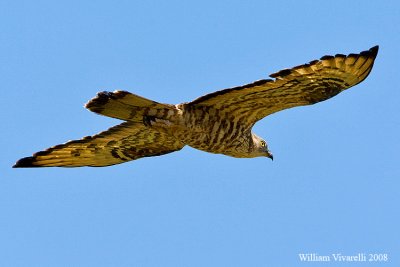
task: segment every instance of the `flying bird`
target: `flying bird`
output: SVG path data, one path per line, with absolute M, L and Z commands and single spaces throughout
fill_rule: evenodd
M 180 150 L 186 145 L 207 152 L 221 154 L 239 158 L 266 157 L 274 159 L 265 140 L 252 132 L 252 128 L 256 122 L 271 114 L 286 109 L 299 106 L 310 105 L 326 100 L 361 82 L 369 75 L 378 52 L 378 45 L 358 54 L 327 56 L 289 69 L 285 69 L 270 75 L 271 79 L 264 79 L 245 85 L 214 92 L 198 98 L 193 101 L 175 105 L 159 103 L 125 91 L 101 92 L 86 104 L 86 108 L 95 113 L 125 121 L 101 133 L 55 146 L 18 160 L 13 167 L 71 167 L 90 166 L 97 167 L 118 164 L 144 157 L 158 156 Z

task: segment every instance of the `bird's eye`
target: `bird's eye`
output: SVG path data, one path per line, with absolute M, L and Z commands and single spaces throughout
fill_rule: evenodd
M 263 140 L 262 139 L 260 143 L 262 147 L 265 147 L 266 146 L 266 142 Z

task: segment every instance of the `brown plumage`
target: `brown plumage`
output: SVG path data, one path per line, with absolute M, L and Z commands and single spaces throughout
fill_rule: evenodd
M 293 107 L 314 104 L 328 99 L 364 80 L 371 71 L 378 50 L 378 46 L 358 54 L 325 56 L 318 60 L 270 75 L 271 79 L 262 80 L 246 85 L 219 91 L 203 96 L 191 102 L 177 105 L 162 104 L 124 91 L 102 92 L 86 104 L 86 108 L 96 113 L 127 121 L 99 134 L 52 147 L 44 151 L 39 152 L 30 157 L 20 159 L 13 167 L 35 167 L 60 166 L 67 167 L 90 166 L 108 166 L 144 157 L 162 155 L 179 150 L 186 145 L 205 151 L 243 158 L 265 156 L 273 159 L 265 141 L 250 131 L 254 124 L 259 120 L 273 113 Z

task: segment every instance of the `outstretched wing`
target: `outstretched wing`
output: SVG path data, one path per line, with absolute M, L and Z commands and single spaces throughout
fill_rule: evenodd
M 328 56 L 324 56 L 319 60 L 311 61 L 310 63 L 298 66 L 291 69 L 286 69 L 270 75 L 273 79 L 262 80 L 242 86 L 218 91 L 201 97 L 187 104 L 190 105 L 211 106 L 228 114 L 250 125 L 267 116 L 278 111 L 298 106 L 309 105 L 326 100 L 351 87 L 361 82 L 367 77 L 371 70 L 378 51 L 378 45 L 369 50 L 356 54 Z
M 85 137 L 80 140 L 76 140 L 55 146 L 43 151 L 35 153 L 32 157 L 21 158 L 13 167 L 49 167 L 53 166 L 64 167 L 68 167 L 91 166 L 95 167 L 112 165 L 122 163 L 144 157 L 157 156 L 180 150 L 185 145 L 167 133 L 159 131 L 151 127 L 147 127 L 141 123 L 125 122 L 96 135 Z

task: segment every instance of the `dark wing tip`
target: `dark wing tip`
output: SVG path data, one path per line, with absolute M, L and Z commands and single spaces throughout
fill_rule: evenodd
M 379 46 L 377 45 L 368 50 L 360 52 L 359 54 L 354 53 L 348 54 L 350 55 L 336 54 L 335 56 L 327 55 L 320 58 L 320 60 L 332 59 L 336 57 L 357 57 L 360 55 L 362 56 L 375 58 L 378 54 Z M 314 62 L 309 62 L 312 63 Z
M 324 56 L 319 59 L 321 60 L 327 60 L 339 57 L 345 58 L 346 57 L 357 57 L 361 55 L 362 56 L 374 58 L 378 55 L 379 46 L 377 45 L 368 50 L 360 52 L 359 54 L 353 53 L 352 53 L 348 55 L 340 54 L 336 54 L 335 56 L 327 55 Z M 316 60 L 309 63 L 311 65 L 318 62 L 318 60 Z
M 367 51 L 361 52 L 362 55 L 366 55 L 370 56 L 374 58 L 377 56 L 379 48 L 379 45 L 377 45 L 371 48 Z
M 41 167 L 39 166 L 34 164 L 36 161 L 37 160 L 33 157 L 24 157 L 26 158 L 22 158 L 16 162 L 13 166 L 13 168 L 18 168 L 35 167 Z

